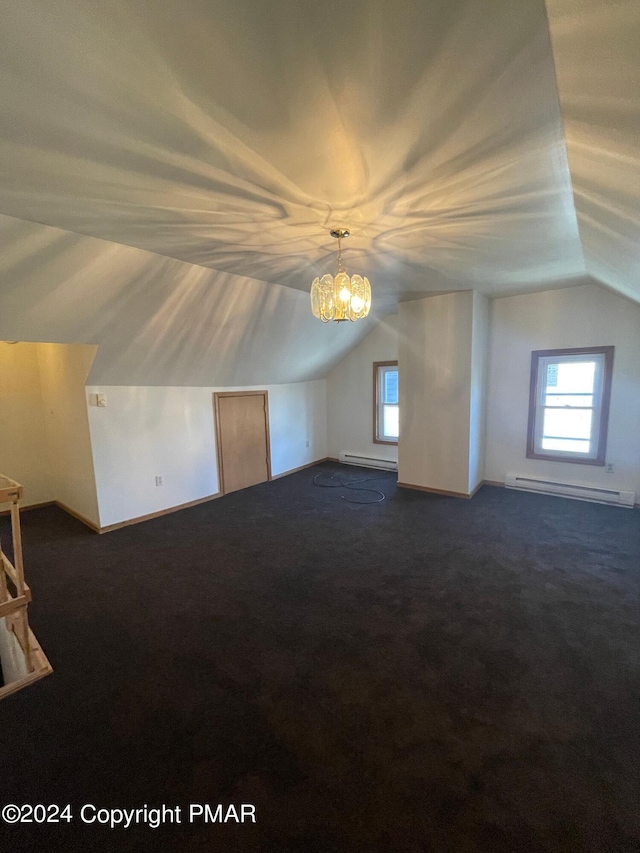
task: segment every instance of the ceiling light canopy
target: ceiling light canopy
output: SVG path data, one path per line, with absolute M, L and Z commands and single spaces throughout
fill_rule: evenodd
M 335 277 L 330 274 L 315 278 L 311 287 L 311 305 L 313 316 L 325 322 L 333 321 L 340 322 L 348 320 L 353 321 L 366 317 L 369 313 L 371 302 L 371 289 L 368 279 L 359 275 L 348 276 L 346 269 L 342 267 L 341 252 L 341 240 L 349 236 L 350 232 L 346 229 L 338 228 L 330 232 L 333 237 L 338 239 L 338 270 Z

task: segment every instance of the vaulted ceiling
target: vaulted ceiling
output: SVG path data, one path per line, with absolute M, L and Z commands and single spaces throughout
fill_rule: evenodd
M 640 301 L 640 4 L 635 0 L 547 0 L 567 149 L 580 236 L 588 272 L 603 283 L 636 301 Z
M 313 275 L 334 269 L 335 249 L 328 228 L 342 224 L 353 231 L 344 253 L 348 268 L 371 277 L 377 317 L 393 310 L 397 302 L 434 292 L 473 288 L 493 296 L 582 283 L 591 277 L 640 302 L 640 6 L 633 0 L 544 0 L 353 0 L 349 3 L 269 0 L 14 0 L 4 3 L 0 43 L 0 232 L 23 241 L 9 257 L 29 255 L 27 238 L 15 219 L 57 228 L 68 248 L 78 236 L 110 242 L 76 244 L 75 254 L 119 258 L 117 305 L 108 300 L 109 276 L 75 273 L 78 305 L 96 300 L 107 313 L 137 306 L 122 322 L 143 327 L 137 341 L 164 317 L 163 340 L 172 340 L 175 319 L 170 306 L 180 303 L 180 331 L 192 327 L 190 359 L 211 358 L 211 336 L 200 326 L 216 312 L 194 295 L 225 287 L 248 301 L 256 287 L 269 300 L 297 306 Z M 318 375 L 363 334 L 354 328 L 337 333 L 319 325 L 307 332 L 319 355 L 311 368 L 285 375 Z M 142 288 L 136 275 L 121 275 L 128 262 L 110 244 L 151 252 L 145 262 L 130 256 L 133 268 L 155 269 L 157 287 Z M 87 338 L 89 331 L 66 317 L 47 338 Z M 0 288 L 10 288 L 15 311 L 15 286 L 22 273 L 0 258 Z M 41 231 L 28 239 L 47 246 L 53 231 Z M 158 254 L 182 263 L 169 275 Z M 44 325 L 62 308 L 51 298 Z M 0 314 L 0 334 L 17 336 L 20 329 L 3 327 Z M 283 337 L 276 322 L 267 338 Z M 258 318 L 265 324 L 274 313 L 265 309 Z

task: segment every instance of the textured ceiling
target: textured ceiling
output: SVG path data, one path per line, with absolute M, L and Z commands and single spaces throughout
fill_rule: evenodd
M 357 323 L 323 324 L 311 316 L 307 293 L 211 270 L 140 250 L 0 215 L 0 339 L 60 343 L 91 343 L 100 345 L 88 380 L 94 384 L 116 385 L 223 386 L 289 383 L 321 378 L 375 325 L 374 317 Z
M 327 228 L 340 224 L 352 229 L 345 260 L 353 271 L 369 273 L 381 311 L 387 311 L 398 301 L 428 292 L 474 287 L 490 295 L 566 284 L 586 274 L 573 201 L 544 0 L 358 0 L 318 3 L 269 0 L 14 0 L 3 7 L 0 60 L 0 213 L 140 248 L 222 271 L 307 291 L 311 275 L 334 267 L 334 247 Z
M 548 0 L 551 31 L 579 229 L 588 273 L 612 288 L 640 302 L 640 2 L 632 0 Z
M 474 288 L 493 296 L 565 286 L 593 278 L 640 302 L 640 2 L 630 0 L 529 0 L 352 0 L 348 3 L 268 0 L 5 0 L 0 24 L 0 338 L 100 344 L 91 379 L 101 383 L 233 385 L 298 381 L 322 376 L 397 302 L 441 291 Z M 312 276 L 333 269 L 336 248 L 327 231 L 338 224 L 353 230 L 344 257 L 351 271 L 370 275 L 375 305 L 369 322 L 325 326 L 310 318 L 307 293 Z

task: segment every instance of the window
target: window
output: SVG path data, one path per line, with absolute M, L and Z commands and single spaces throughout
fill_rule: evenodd
M 397 444 L 399 433 L 398 364 L 397 362 L 374 362 L 374 443 Z
M 551 350 L 533 352 L 532 357 L 527 457 L 598 465 L 605 465 L 606 443 L 614 348 L 609 347 Z

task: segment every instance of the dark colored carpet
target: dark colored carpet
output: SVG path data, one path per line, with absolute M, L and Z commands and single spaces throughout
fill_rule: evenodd
M 476 851 L 640 851 L 640 512 L 484 487 L 471 502 L 397 489 L 387 474 L 387 501 L 373 506 L 350 506 L 337 491 L 312 487 L 314 468 L 192 509 L 99 537 L 54 507 L 23 515 L 27 577 L 34 591 L 31 623 L 56 672 L 0 704 L 1 802 L 73 804 L 72 825 L 0 827 L 2 850 L 93 851 L 376 851 L 472 853 Z M 76 815 L 84 802 L 106 807 L 193 803 L 255 803 L 257 824 L 119 829 L 84 826 Z M 352 479 L 362 472 L 341 468 Z M 317 470 L 338 470 L 328 462 Z

